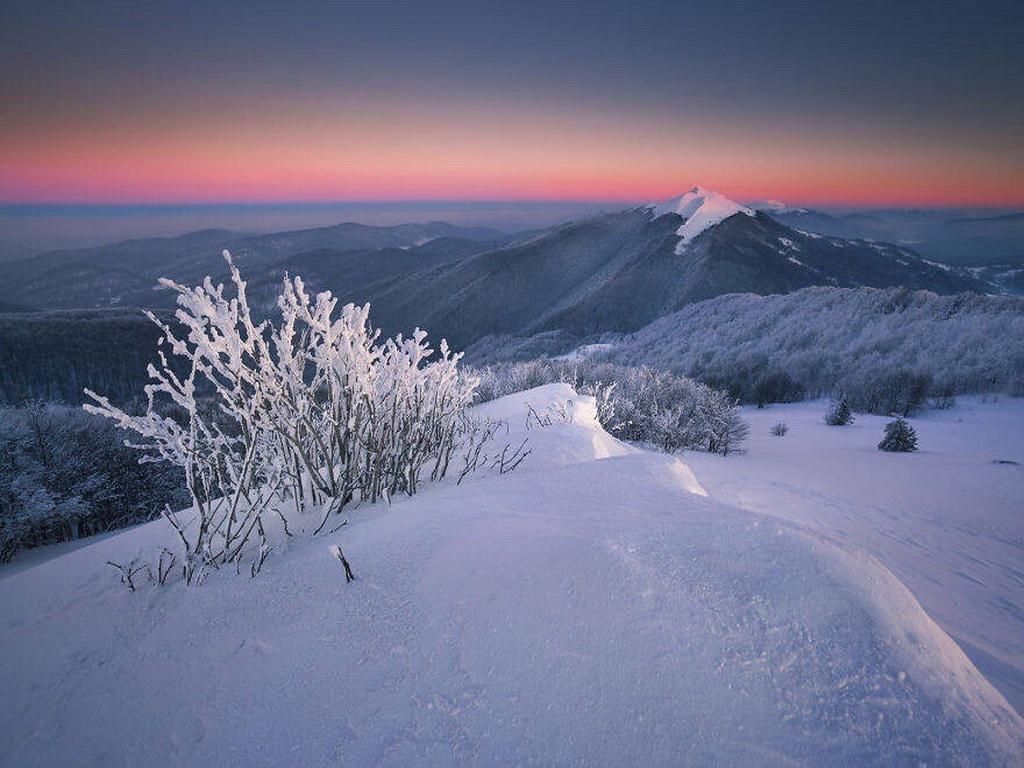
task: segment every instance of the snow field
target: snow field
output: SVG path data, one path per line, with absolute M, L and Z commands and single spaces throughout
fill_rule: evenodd
M 0 674 L 7 688 L 0 702 L 0 763 L 7 765 L 345 764 L 352 765 L 644 764 L 648 765 L 929 764 L 1011 765 L 1024 757 L 1022 720 L 884 566 L 859 550 L 785 521 L 715 502 L 680 459 L 627 446 L 606 435 L 595 422 L 593 402 L 559 384 L 489 402 L 487 413 L 509 419 L 509 438 L 528 436 L 533 452 L 520 469 L 504 476 L 476 474 L 459 486 L 447 481 L 410 499 L 349 511 L 350 524 L 331 536 L 274 541 L 275 550 L 256 580 L 218 571 L 202 585 L 124 590 L 104 562 L 154 548 L 169 535 L 162 521 L 140 526 L 0 579 Z M 348 586 L 329 545 L 341 545 L 358 579 Z M 549 426 L 526 427 L 527 402 L 537 413 L 555 415 Z
M 1024 399 L 1004 398 L 995 403 L 963 397 L 952 410 L 927 412 L 909 421 L 918 433 L 919 450 L 913 454 L 889 455 L 876 449 L 888 417 L 859 414 L 851 427 L 828 427 L 823 422 L 827 401 L 774 406 L 765 409 L 743 408 L 743 415 L 751 427 L 745 455 L 718 462 L 714 456 L 690 452 L 685 458 L 713 498 L 805 526 L 870 553 L 886 565 L 910 589 L 926 610 L 955 640 L 1019 711 L 1024 711 Z M 771 425 L 785 421 L 790 432 L 780 439 L 770 434 Z

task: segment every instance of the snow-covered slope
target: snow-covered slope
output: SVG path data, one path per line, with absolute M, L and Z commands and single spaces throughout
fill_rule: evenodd
M 871 553 L 909 587 L 926 610 L 957 642 L 1019 712 L 1024 712 L 1024 399 L 1010 398 L 989 404 L 977 398 L 962 398 L 953 409 L 928 412 L 911 420 L 919 436 L 920 451 L 907 455 L 886 454 L 875 449 L 889 418 L 860 414 L 852 426 L 837 428 L 824 425 L 825 401 L 743 409 L 751 430 L 745 454 L 722 462 L 707 454 L 690 454 L 688 461 L 713 498 L 803 524 Z M 770 435 L 770 427 L 781 420 L 790 427 L 783 439 Z
M 494 402 L 487 409 L 510 420 L 510 440 L 526 432 L 526 403 L 555 423 L 527 431 L 534 454 L 514 473 L 436 488 L 392 506 L 360 509 L 336 535 L 281 544 L 256 580 L 220 572 L 198 589 L 175 585 L 129 593 L 118 586 L 104 560 L 127 560 L 166 536 L 160 523 L 145 525 L 0 579 L 0 680 L 0 762 L 9 765 L 267 764 L 418 765 L 590 764 L 595 765 L 1012 764 L 1022 757 L 1022 721 L 888 571 L 863 554 L 781 521 L 713 502 L 678 458 L 626 447 L 599 429 L 592 402 L 554 384 Z M 359 578 L 347 586 L 327 546 L 341 543 Z
M 649 206 L 656 217 L 671 213 L 677 214 L 685 220 L 677 231 L 679 241 L 676 247 L 676 253 L 681 254 L 687 246 L 701 233 L 739 212 L 753 217 L 754 211 L 733 201 L 714 191 L 697 186 L 683 194 L 660 203 L 654 203 Z

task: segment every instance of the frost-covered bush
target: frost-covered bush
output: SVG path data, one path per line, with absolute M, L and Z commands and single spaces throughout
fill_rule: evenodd
M 885 426 L 885 435 L 883 439 L 878 445 L 878 449 L 889 452 L 911 452 L 917 450 L 917 440 L 916 431 L 901 416 Z
M 726 394 L 690 379 L 644 367 L 627 367 L 587 360 L 563 361 L 542 358 L 526 362 L 497 364 L 478 371 L 480 382 L 477 393 L 480 400 L 488 400 L 547 383 L 564 382 L 571 384 L 582 394 L 593 395 L 597 402 L 598 417 L 603 427 L 621 439 L 651 444 L 668 452 L 687 449 L 726 453 L 740 449 L 748 428 L 741 418 L 735 401 Z
M 783 437 L 788 433 L 789 429 L 787 424 L 783 421 L 781 421 L 772 426 L 770 433 L 774 436 L 779 437 Z
M 268 513 L 290 534 L 290 524 L 311 510 L 317 511 L 314 533 L 324 528 L 330 516 L 354 501 L 371 502 L 417 491 L 424 482 L 442 478 L 464 436 L 464 410 L 472 399 L 477 380 L 458 371 L 459 357 L 442 341 L 438 350 L 429 347 L 424 331 L 384 340 L 369 325 L 369 306 L 343 305 L 327 291 L 310 298 L 300 277 L 285 278 L 278 302 L 280 320 L 253 320 L 244 282 L 226 251 L 233 296 L 207 278 L 201 286 L 187 287 L 166 279 L 160 282 L 178 293 L 177 329 L 152 314 L 148 315 L 162 330 L 158 365 L 148 366 L 147 409 L 141 416 L 127 413 L 102 396 L 86 391 L 94 403 L 84 407 L 137 435 L 133 446 L 143 450 L 147 461 L 164 461 L 183 468 L 195 518 L 166 513 L 178 536 L 185 581 L 200 580 L 208 568 L 241 561 L 253 541 L 259 540 L 259 553 L 249 555 L 262 564 L 268 546 L 265 528 Z
M 842 396 L 831 401 L 829 408 L 825 415 L 825 423 L 830 426 L 845 426 L 853 423 L 854 416 L 846 397 Z
M 743 402 L 762 403 L 793 398 L 796 390 L 786 383 L 787 379 L 803 389 L 802 397 L 824 397 L 842 389 L 854 410 L 883 414 L 908 413 L 926 404 L 930 395 L 949 397 L 959 394 L 997 392 L 1024 393 L 1024 298 L 975 295 L 940 296 L 929 292 L 893 289 L 813 287 L 785 295 L 763 296 L 736 293 L 692 304 L 615 343 L 604 359 L 623 365 L 648 365 L 725 389 Z
M 111 423 L 68 406 L 35 402 L 22 407 L 0 408 L 0 562 L 9 561 L 22 548 L 75 539 L 153 519 L 166 504 L 181 505 L 187 502 L 182 475 L 175 467 L 165 466 L 152 471 L 139 466 L 136 452 L 123 446 L 123 437 Z

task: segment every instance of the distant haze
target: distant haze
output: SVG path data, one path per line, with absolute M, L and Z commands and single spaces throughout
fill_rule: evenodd
M 614 210 L 627 206 L 629 202 L 601 203 L 590 201 L 447 201 L 419 202 L 356 202 L 315 204 L 103 206 L 43 205 L 0 206 L 0 260 L 28 257 L 47 250 L 100 245 L 126 239 L 176 235 L 207 228 L 259 233 L 335 225 L 344 222 L 385 225 L 442 220 L 459 225 L 488 226 L 510 232 L 550 226 L 602 211 Z

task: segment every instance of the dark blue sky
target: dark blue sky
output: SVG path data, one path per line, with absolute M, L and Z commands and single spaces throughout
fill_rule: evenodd
M 1018 184 L 1024 167 L 1024 2 L 847 2 L 433 3 L 3 2 L 0 37 L 3 52 L 0 199 L 131 201 L 372 198 L 465 196 L 574 197 L 626 198 L 701 181 L 746 196 L 764 192 L 812 200 L 870 202 L 873 188 L 880 202 L 982 199 L 988 203 L 1024 199 Z M 152 158 L 160 153 L 176 158 L 163 166 Z M 241 175 L 233 186 L 211 178 Z

